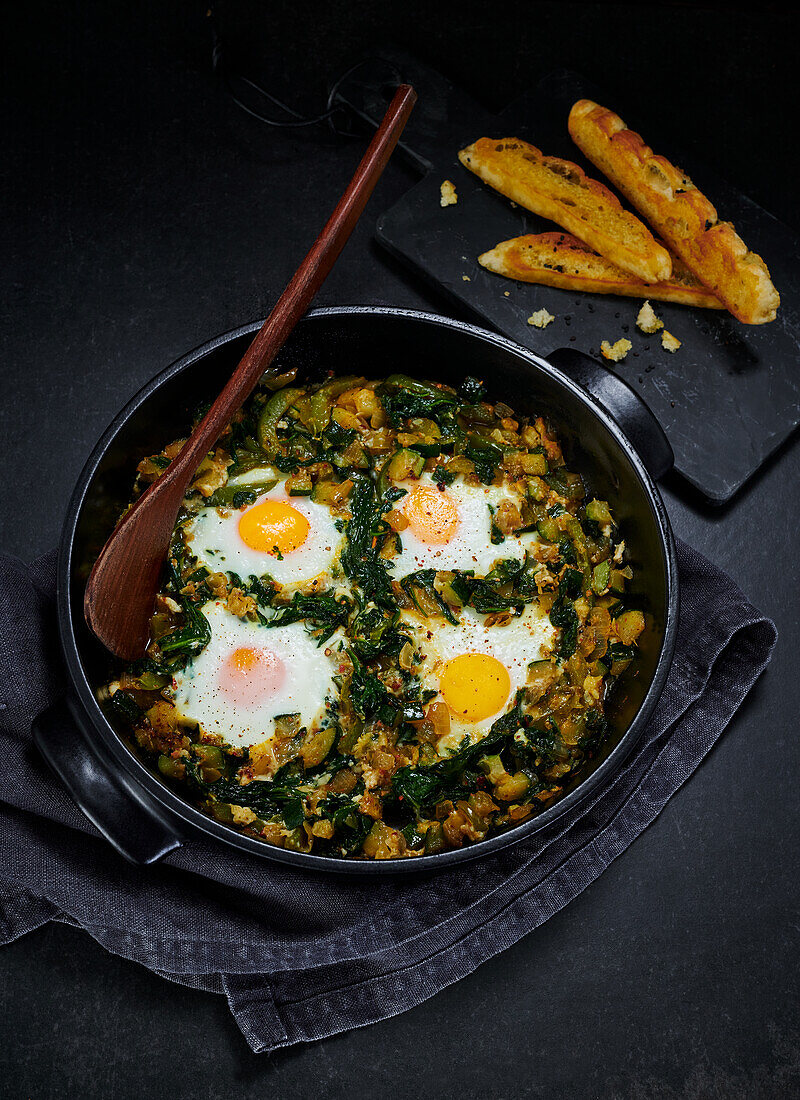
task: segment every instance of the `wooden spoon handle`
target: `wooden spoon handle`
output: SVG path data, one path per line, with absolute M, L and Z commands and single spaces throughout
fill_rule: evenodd
M 323 230 L 294 275 L 224 388 L 168 468 L 138 499 L 120 521 L 95 562 L 84 593 L 84 614 L 88 625 L 104 645 L 119 657 L 129 660 L 143 656 L 148 642 L 150 620 L 161 572 L 180 505 L 199 464 L 257 384 L 327 276 L 350 235 L 401 134 L 417 96 L 409 85 L 400 85 L 355 174 Z
M 186 475 L 184 494 L 199 463 L 252 391 L 313 299 L 335 263 L 361 214 L 403 130 L 417 97 L 411 85 L 400 85 L 356 172 L 325 226 L 280 297 L 226 385 L 187 441 L 169 470 Z

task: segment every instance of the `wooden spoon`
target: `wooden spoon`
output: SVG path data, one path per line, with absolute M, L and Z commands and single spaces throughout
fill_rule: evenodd
M 84 613 L 88 626 L 111 652 L 127 661 L 143 656 L 149 639 L 149 626 L 162 568 L 180 506 L 198 466 L 234 415 L 249 396 L 327 277 L 359 218 L 401 134 L 417 97 L 411 85 L 400 85 L 355 174 L 331 216 L 221 393 L 163 474 L 154 482 L 125 514 L 100 553 L 87 582 L 84 599 Z

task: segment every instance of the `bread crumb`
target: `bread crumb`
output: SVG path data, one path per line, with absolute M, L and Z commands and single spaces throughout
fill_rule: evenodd
M 468 275 L 464 274 L 463 276 L 462 274 L 462 281 L 468 282 L 472 280 L 470 278 Z
M 230 807 L 234 823 L 238 825 L 248 825 L 256 820 L 256 815 L 251 809 L 233 804 Z
M 508 291 L 504 291 L 504 296 L 508 297 L 509 295 L 510 297 L 510 292 Z
M 663 330 L 661 338 L 662 347 L 666 350 L 673 353 L 677 351 L 681 346 L 682 342 L 666 330 Z
M 645 301 L 640 310 L 636 320 L 637 327 L 643 332 L 647 334 L 653 334 L 663 328 L 663 322 L 656 315 L 649 301 Z
M 440 189 L 440 203 L 443 208 L 457 203 L 458 199 L 457 193 L 454 185 L 449 179 L 442 182 Z
M 531 315 L 527 320 L 528 324 L 538 328 L 543 329 L 555 319 L 554 315 L 550 314 L 546 309 L 542 308 Z
M 603 356 L 610 361 L 617 362 L 624 360 L 633 345 L 628 339 L 621 338 L 612 345 L 606 340 L 602 341 L 600 350 Z

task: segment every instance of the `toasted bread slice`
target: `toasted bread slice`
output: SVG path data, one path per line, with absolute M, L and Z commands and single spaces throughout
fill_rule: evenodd
M 569 161 L 545 156 L 534 146 L 515 138 L 493 139 L 484 137 L 459 152 L 459 160 L 492 187 L 529 210 L 551 220 L 582 239 L 617 266 L 641 279 L 654 282 L 669 279 L 671 272 L 671 260 L 668 251 L 657 243 L 648 229 L 634 214 L 624 210 L 616 196 L 603 184 L 586 176 L 579 166 Z
M 652 299 L 716 309 L 724 308 L 719 300 L 699 282 L 677 257 L 673 257 L 671 279 L 658 283 L 647 283 L 624 272 L 572 235 L 556 232 L 547 233 L 527 235 L 505 241 L 478 257 L 479 263 L 488 270 L 520 281 L 547 285 L 565 289 Z
M 761 257 L 749 251 L 730 223 L 719 221 L 715 207 L 684 173 L 664 157 L 654 154 L 638 134 L 628 129 L 618 115 L 589 100 L 579 100 L 571 109 L 568 125 L 573 140 L 592 163 L 596 165 L 643 215 L 671 249 L 706 287 L 711 290 L 737 319 L 748 324 L 760 324 L 773 320 L 780 302 L 779 294 L 771 281 L 768 269 Z

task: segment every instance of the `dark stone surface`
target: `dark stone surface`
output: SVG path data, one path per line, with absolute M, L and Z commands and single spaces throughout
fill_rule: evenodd
M 391 1096 L 786 1097 L 800 1095 L 798 856 L 798 601 L 796 541 L 800 450 L 796 436 L 728 508 L 710 511 L 673 483 L 665 492 L 676 531 L 739 579 L 747 594 L 777 621 L 781 636 L 772 665 L 710 757 L 654 824 L 583 896 L 512 950 L 407 1015 L 314 1046 L 269 1058 L 252 1056 L 220 999 L 180 988 L 102 952 L 85 934 L 59 925 L 31 935 L 2 952 L 0 1094 L 10 1097 L 259 1097 L 264 1095 Z M 352 170 L 360 145 L 261 127 L 232 106 L 210 78 L 202 4 L 49 3 L 37 0 L 4 17 L 12 58 L 2 167 L 14 186 L 5 214 L 2 438 L 7 456 L 0 499 L 4 549 L 30 558 L 54 544 L 69 490 L 89 449 L 120 404 L 169 360 L 215 333 L 262 314 L 294 268 Z M 317 109 L 325 77 L 375 42 L 396 41 L 459 81 L 494 111 L 559 61 L 633 97 L 672 97 L 690 143 L 763 206 L 796 227 L 797 127 L 778 100 L 796 85 L 797 20 L 775 4 L 690 6 L 600 4 L 365 4 L 228 4 L 226 19 L 233 56 L 300 109 Z M 393 162 L 319 303 L 374 302 L 447 309 L 377 251 L 371 240 L 376 217 L 413 183 L 413 173 Z

